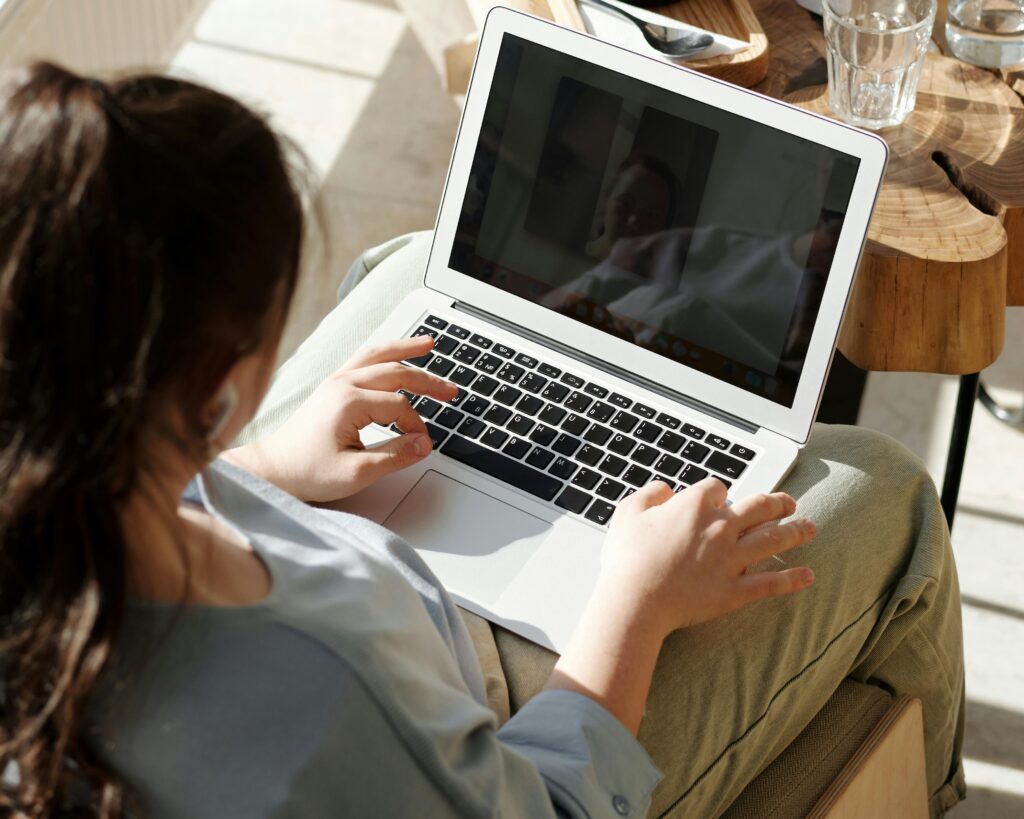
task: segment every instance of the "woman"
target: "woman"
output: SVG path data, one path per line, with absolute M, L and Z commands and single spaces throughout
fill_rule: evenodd
M 370 287 L 412 278 L 421 242 L 396 243 L 363 261 L 378 266 L 283 370 L 254 430 L 274 430 L 217 458 L 254 415 L 265 394 L 298 269 L 303 210 L 279 141 L 260 118 L 221 94 L 178 80 L 141 76 L 107 85 L 41 64 L 8 78 L 0 97 L 0 413 L 2 480 L 0 567 L 3 792 L 8 814 L 26 816 L 643 815 L 661 775 L 634 736 L 638 732 L 665 775 L 654 809 L 714 815 L 802 728 L 845 675 L 869 679 L 924 698 L 932 811 L 939 814 L 962 794 L 960 706 L 962 670 L 955 571 L 935 493 L 918 463 L 891 443 L 855 432 L 819 432 L 783 492 L 726 505 L 723 485 L 710 479 L 677 496 L 655 481 L 619 508 L 605 546 L 601 581 L 569 648 L 560 658 L 500 631 L 497 639 L 517 714 L 500 729 L 486 702 L 480 667 L 454 605 L 409 546 L 373 523 L 304 504 L 343 497 L 429 453 L 424 426 L 397 389 L 448 399 L 453 385 L 397 363 L 430 347 L 426 337 L 356 352 L 346 365 L 322 379 L 356 332 L 402 293 Z M 372 452 L 359 447 L 357 430 L 372 421 L 408 430 Z M 793 568 L 769 574 L 745 569 L 784 550 Z M 818 519 L 819 537 L 806 515 L 763 529 L 795 512 L 794 493 Z

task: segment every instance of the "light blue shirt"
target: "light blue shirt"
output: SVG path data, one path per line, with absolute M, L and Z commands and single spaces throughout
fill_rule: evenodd
M 137 796 L 143 814 L 150 817 L 376 817 L 405 816 L 612 817 L 645 815 L 660 774 L 635 738 L 599 704 L 568 691 L 542 691 L 499 729 L 486 701 L 481 671 L 468 635 L 452 601 L 417 554 L 399 537 L 363 518 L 315 509 L 239 469 L 219 461 L 193 486 L 205 508 L 245 536 L 271 572 L 273 590 L 261 604 L 234 608 L 130 603 L 117 652 L 88 711 L 87 739 Z

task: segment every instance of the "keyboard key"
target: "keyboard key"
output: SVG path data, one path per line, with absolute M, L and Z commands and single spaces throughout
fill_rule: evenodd
M 531 441 L 544 446 L 548 446 L 551 442 L 558 434 L 556 430 L 543 424 L 538 424 L 529 436 Z
M 566 372 L 561 375 L 560 380 L 564 383 L 575 389 L 582 389 L 585 383 L 584 379 L 578 376 Z
M 441 449 L 442 453 L 460 462 L 545 500 L 551 500 L 562 486 L 562 482 L 555 478 L 457 435 L 452 435 Z
M 639 402 L 633 405 L 633 411 L 637 414 L 648 419 L 654 419 L 658 412 L 653 408 Z
M 535 446 L 531 451 L 525 460 L 527 464 L 542 470 L 546 468 L 555 457 L 553 453 L 540 447 Z
M 612 416 L 615 412 L 614 407 L 599 400 L 587 411 L 587 417 L 602 423 L 606 423 Z
M 582 513 L 592 499 L 590 495 L 569 485 L 555 500 L 555 504 L 577 514 Z
M 693 484 L 707 477 L 709 473 L 704 469 L 687 462 L 678 477 L 683 484 Z
M 557 452 L 563 455 L 572 456 L 580 446 L 582 442 L 578 439 L 570 435 L 562 433 L 558 436 L 552 447 Z
M 585 434 L 584 439 L 588 442 L 603 446 L 612 434 L 610 429 L 599 424 L 592 424 Z
M 477 395 L 471 395 L 463 404 L 461 408 L 464 412 L 476 417 L 482 416 L 490 406 L 490 402 Z
M 670 428 L 674 430 L 679 428 L 681 424 L 680 420 L 665 413 L 659 413 L 656 419 L 658 423 Z
M 593 401 L 593 399 L 575 390 L 565 402 L 565 406 L 575 412 L 585 412 Z
M 611 425 L 615 429 L 625 433 L 631 432 L 636 426 L 640 419 L 628 412 L 620 411 L 616 415 L 612 420 Z
M 525 368 L 507 362 L 498 373 L 498 378 L 510 384 L 516 384 L 525 372 Z
M 715 448 L 722 450 L 726 450 L 731 446 L 731 442 L 717 435 L 709 435 L 706 439 L 706 443 Z
M 492 345 L 493 342 L 489 339 L 478 334 L 473 334 L 470 338 L 471 343 L 483 349 L 489 349 Z
M 447 326 L 447 322 L 439 317 L 433 315 L 429 315 L 424 319 L 424 323 L 439 330 L 444 330 Z
M 425 355 L 405 359 L 405 362 L 416 367 L 424 367 L 429 363 L 434 356 L 430 351 L 424 354 Z
M 730 449 L 730 453 L 744 460 L 749 461 L 754 457 L 754 452 L 748 448 L 738 444 L 734 444 Z
M 512 406 L 522 395 L 521 391 L 513 387 L 506 385 L 501 385 L 494 394 L 494 400 L 508 406 Z
M 648 443 L 653 443 L 665 431 L 656 425 L 648 422 L 643 422 L 636 430 L 634 434 L 642 440 Z
M 581 416 L 574 414 L 570 414 L 561 425 L 562 429 L 571 434 L 580 436 L 590 423 Z
M 589 444 L 584 444 L 577 454 L 576 459 L 589 466 L 596 466 L 604 456 L 604 452 L 598 448 Z
M 584 467 L 579 470 L 572 479 L 571 482 L 574 485 L 584 489 L 593 489 L 601 479 L 601 475 L 590 469 Z
M 447 375 L 455 366 L 454 362 L 440 356 L 434 356 L 432 360 L 427 364 L 426 369 L 430 372 L 443 377 Z
M 446 407 L 437 415 L 435 419 L 440 425 L 449 429 L 454 429 L 461 421 L 464 417 L 462 413 L 448 407 Z
M 509 437 L 508 433 L 494 427 L 489 427 L 481 438 L 482 443 L 499 450 Z
M 631 465 L 622 476 L 622 479 L 635 487 L 640 487 L 646 484 L 651 476 L 651 472 L 636 465 Z
M 701 463 L 710 450 L 707 446 L 690 440 L 682 452 L 682 456 L 696 463 Z
M 538 364 L 538 360 L 525 354 L 520 353 L 515 356 L 515 362 L 529 369 L 535 368 Z
M 493 352 L 507 359 L 513 358 L 515 351 L 503 344 L 498 343 L 494 345 Z
M 517 437 L 512 437 L 504 447 L 503 452 L 507 453 L 516 458 L 522 458 L 531 449 L 531 445 L 527 440 Z
M 489 375 L 493 375 L 497 373 L 504 363 L 502 359 L 496 356 L 489 354 L 484 354 L 476 363 L 476 368 Z
M 460 387 L 457 392 L 455 396 L 446 403 L 452 406 L 457 406 L 463 402 L 469 394 L 466 390 Z
M 415 408 L 417 413 L 423 418 L 428 419 L 433 418 L 441 409 L 441 404 L 434 400 L 427 397 L 422 397 L 417 403 Z
M 668 485 L 671 489 L 675 490 L 677 485 L 674 481 L 660 475 L 655 475 L 652 481 L 655 480 L 660 481 Z
M 530 371 L 522 380 L 519 385 L 523 389 L 531 393 L 535 394 L 541 391 L 548 382 L 546 379 Z
M 425 425 L 428 433 L 431 439 L 433 448 L 436 449 L 440 446 L 448 435 L 448 431 L 437 425 L 426 421 Z
M 684 433 L 692 438 L 699 440 L 703 438 L 706 431 L 691 424 L 684 424 L 682 430 Z
M 445 355 L 449 355 L 459 346 L 459 342 L 455 339 L 445 335 L 442 335 L 434 341 L 434 351 L 439 352 Z
M 569 389 L 563 385 L 551 381 L 541 394 L 541 397 L 553 402 L 560 402 L 569 393 Z
M 475 417 L 467 417 L 458 428 L 458 432 L 468 438 L 477 438 L 487 427 L 486 423 Z
M 573 462 L 563 457 L 556 457 L 553 464 L 548 471 L 557 477 L 567 479 L 576 471 L 577 467 Z
M 567 414 L 566 410 L 556 406 L 548 404 L 541 412 L 539 416 L 540 420 L 551 425 L 557 425 Z
M 470 336 L 470 332 L 464 328 L 454 325 L 450 325 L 447 329 L 447 333 L 459 339 L 464 340 Z
M 607 524 L 615 511 L 615 507 L 607 502 L 595 500 L 590 506 L 585 515 L 585 518 L 601 525 Z
M 516 413 L 511 420 L 506 424 L 509 430 L 517 435 L 526 435 L 534 427 L 534 422 L 522 414 Z
M 632 460 L 644 465 L 649 466 L 654 463 L 660 453 L 654 448 L 641 443 L 631 455 Z
M 625 488 L 623 484 L 611 478 L 605 478 L 595 492 L 600 496 L 612 500 L 617 500 Z
M 512 411 L 494 403 L 484 416 L 484 420 L 496 425 L 504 425 L 512 415 Z
M 516 407 L 518 411 L 533 415 L 537 414 L 545 405 L 543 401 L 535 396 L 529 395 L 525 395 L 519 402 Z
M 558 378 L 561 374 L 561 370 L 548 364 L 540 364 L 537 371 L 549 378 Z
M 667 450 L 672 453 L 677 453 L 686 441 L 683 436 L 673 432 L 666 431 L 657 442 L 659 447 Z
M 614 392 L 609 396 L 609 401 L 624 409 L 629 409 L 632 405 L 632 400 L 625 396 Z
M 608 454 L 598 466 L 599 470 L 609 475 L 615 476 L 619 476 L 627 466 L 627 461 L 619 456 Z
M 664 475 L 674 477 L 678 475 L 684 464 L 684 461 L 670 455 L 663 455 L 655 465 L 655 470 Z
M 453 382 L 462 386 L 468 386 L 476 377 L 478 373 L 461 364 L 456 366 L 454 370 L 449 374 L 448 379 Z
M 440 330 L 421 325 L 412 333 L 412 337 L 429 336 L 435 340 L 440 334 Z
M 473 390 L 485 396 L 490 396 L 499 385 L 498 381 L 486 375 L 480 375 L 472 385 Z
M 608 445 L 609 450 L 620 455 L 628 455 L 633 449 L 637 442 L 633 439 L 621 434 L 616 434 Z
M 707 460 L 706 465 L 730 478 L 735 479 L 741 476 L 746 467 L 746 463 L 737 459 L 720 452 L 714 452 Z
M 583 390 L 591 395 L 595 396 L 600 399 L 604 399 L 608 395 L 609 391 L 608 389 L 592 383 L 587 383 Z
M 452 357 L 457 361 L 464 364 L 473 364 L 481 354 L 480 350 L 468 344 L 461 344 Z

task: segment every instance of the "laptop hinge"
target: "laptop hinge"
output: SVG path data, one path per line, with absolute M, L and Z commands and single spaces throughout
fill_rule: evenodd
M 675 391 L 564 344 L 464 302 L 455 301 L 453 305 L 454 309 L 464 312 L 527 338 L 536 343 L 610 374 L 644 389 L 662 396 L 669 400 L 685 405 L 752 434 L 756 432 L 760 427 L 746 420 L 691 397 Z

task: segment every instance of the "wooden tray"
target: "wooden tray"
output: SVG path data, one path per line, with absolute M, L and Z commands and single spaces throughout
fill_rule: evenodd
M 767 37 L 747 0 L 681 0 L 671 5 L 655 9 L 658 13 L 707 30 L 750 42 L 750 47 L 736 54 L 723 55 L 705 60 L 694 59 L 684 62 L 685 66 L 738 85 L 752 88 L 767 75 L 769 61 Z M 501 4 L 548 19 L 571 29 L 585 32 L 586 28 L 575 0 L 502 0 Z M 468 77 L 477 40 L 475 35 L 460 43 L 452 46 L 446 52 L 448 90 L 452 93 L 464 93 L 468 83 Z M 470 10 L 480 25 L 487 7 L 499 4 L 488 0 L 469 0 Z

